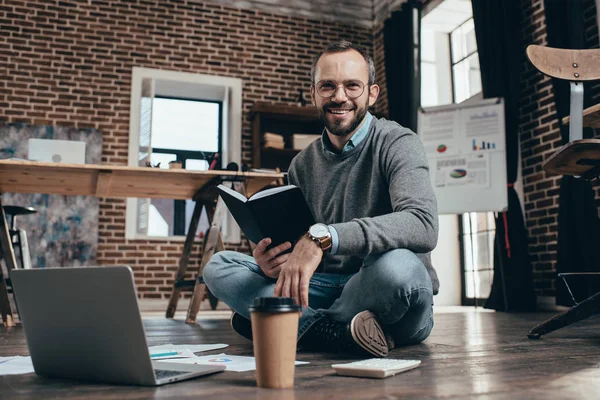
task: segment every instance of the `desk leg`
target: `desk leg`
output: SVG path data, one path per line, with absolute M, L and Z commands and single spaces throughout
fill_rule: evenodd
M 196 201 L 194 211 L 191 219 L 182 254 L 179 263 L 179 268 L 176 274 L 173 284 L 173 288 L 166 314 L 166 318 L 173 318 L 176 310 L 178 301 L 180 296 L 181 288 L 177 286 L 177 282 L 180 282 L 183 278 L 187 270 L 189 259 L 199 222 L 203 205 L 202 201 Z
M 8 275 L 16 266 L 16 261 L 10 237 L 2 202 L 0 197 L 0 244 L 2 247 L 2 252 Z M 0 269 L 0 310 L 2 317 L 4 326 L 15 326 L 12 309 L 5 280 Z
M 202 276 L 202 274 L 204 267 L 216 251 L 224 249 L 224 244 L 221 235 L 221 224 L 226 212 L 226 206 L 223 200 L 219 197 L 211 219 L 208 212 L 211 223 L 204 246 L 202 258 L 196 277 Z M 194 287 L 193 294 L 188 309 L 186 323 L 191 324 L 195 324 L 198 311 L 205 292 L 205 283 L 196 283 Z

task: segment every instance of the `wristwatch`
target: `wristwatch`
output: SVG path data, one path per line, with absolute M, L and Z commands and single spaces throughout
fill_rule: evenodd
M 332 247 L 332 238 L 331 234 L 327 225 L 320 223 L 316 223 L 309 228 L 308 235 L 310 238 L 318 244 L 322 251 L 326 251 Z

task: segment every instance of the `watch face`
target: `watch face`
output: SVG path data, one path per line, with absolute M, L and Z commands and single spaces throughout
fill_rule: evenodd
M 329 232 L 329 230 L 327 226 L 323 224 L 316 224 L 312 226 L 311 226 L 309 231 L 310 235 L 316 238 L 322 238 L 328 236 Z

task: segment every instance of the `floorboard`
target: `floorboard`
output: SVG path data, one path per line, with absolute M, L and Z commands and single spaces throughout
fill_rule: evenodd
M 600 388 L 600 318 L 596 316 L 548 335 L 539 340 L 529 340 L 526 335 L 530 328 L 552 315 L 548 313 L 514 314 L 480 312 L 472 311 L 435 315 L 435 327 L 429 339 L 422 344 L 393 350 L 389 357 L 422 359 L 422 365 L 414 370 L 383 380 L 366 379 L 336 376 L 330 364 L 351 360 L 346 356 L 305 352 L 300 352 L 297 358 L 311 364 L 297 367 L 295 388 L 291 390 L 270 390 L 256 388 L 254 372 L 228 372 L 155 388 L 93 384 L 41 378 L 34 374 L 0 377 L 0 398 L 137 399 L 160 397 L 180 398 L 239 399 L 387 399 L 465 399 L 474 398 L 499 399 L 599 399 Z M 221 319 L 202 316 L 196 325 L 186 325 L 182 319 L 168 320 L 161 317 L 144 318 L 150 346 L 168 343 L 229 343 L 229 348 L 204 354 L 224 352 L 234 355 L 252 355 L 251 343 L 233 332 L 220 312 Z M 29 355 L 22 327 L 0 328 L 0 356 Z

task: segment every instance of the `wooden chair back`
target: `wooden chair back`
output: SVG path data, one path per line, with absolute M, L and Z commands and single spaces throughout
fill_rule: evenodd
M 532 64 L 541 72 L 551 77 L 572 81 L 588 81 L 600 79 L 600 49 L 573 50 L 569 49 L 561 49 L 535 45 L 530 45 L 527 49 L 527 55 Z

